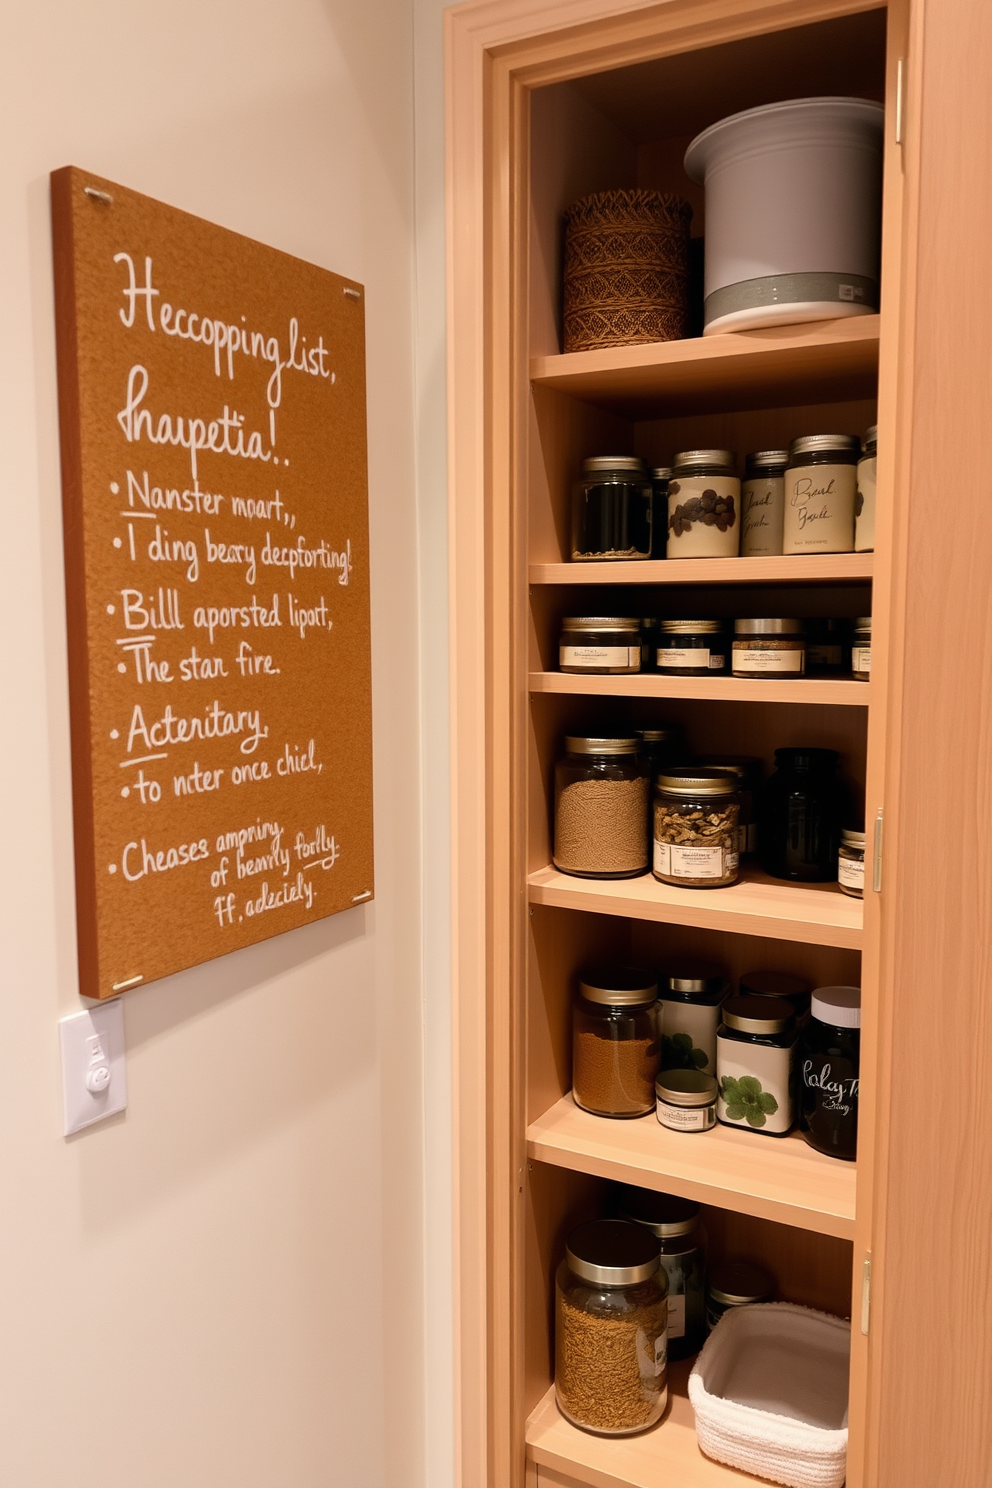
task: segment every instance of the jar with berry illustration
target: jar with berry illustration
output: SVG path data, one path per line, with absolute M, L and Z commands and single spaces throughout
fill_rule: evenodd
M 668 491 L 667 558 L 717 558 L 738 556 L 739 547 L 740 482 L 736 472 L 736 456 L 732 451 L 711 449 L 685 451 L 676 455 Z

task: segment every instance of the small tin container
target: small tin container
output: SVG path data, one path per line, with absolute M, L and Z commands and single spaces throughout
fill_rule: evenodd
M 785 473 L 785 497 L 782 550 L 784 554 L 827 553 L 850 552 L 854 550 L 855 503 L 857 479 L 857 465 L 861 452 L 861 441 L 856 435 L 807 435 L 792 441 L 788 468 Z
M 594 675 L 637 674 L 641 669 L 641 622 L 635 618 L 613 617 L 567 617 L 563 619 L 559 647 L 559 668 L 562 673 Z
M 871 616 L 857 618 L 854 622 L 851 655 L 851 667 L 853 678 L 869 682 L 871 673 L 871 653 L 872 621 Z
M 786 679 L 802 677 L 805 673 L 806 645 L 803 621 L 791 618 L 772 618 L 768 619 L 739 619 L 735 621 L 732 660 L 733 675 L 739 677 L 761 677 L 771 679 Z
M 732 1260 L 715 1265 L 710 1271 L 707 1282 L 706 1299 L 706 1320 L 710 1331 L 725 1313 L 735 1307 L 762 1303 L 771 1300 L 774 1290 L 774 1279 L 763 1266 L 749 1260 Z
M 841 831 L 841 840 L 838 856 L 838 883 L 842 891 L 854 897 L 863 898 L 864 892 L 865 860 L 865 832 L 852 829 L 846 829 Z
M 699 1133 L 716 1128 L 717 1078 L 700 1070 L 672 1069 L 661 1073 L 656 1080 L 656 1113 L 659 1124 L 673 1131 Z
M 662 674 L 687 677 L 715 675 L 726 672 L 728 656 L 727 640 L 722 622 L 714 620 L 663 619 L 661 623 L 656 656 L 657 671 Z

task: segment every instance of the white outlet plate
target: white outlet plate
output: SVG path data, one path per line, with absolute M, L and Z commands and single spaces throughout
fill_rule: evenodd
M 62 1057 L 64 1134 L 68 1136 L 126 1108 L 127 1098 L 123 1005 L 120 998 L 59 1020 Z

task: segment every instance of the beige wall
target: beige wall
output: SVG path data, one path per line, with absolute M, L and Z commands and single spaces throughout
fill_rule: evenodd
M 0 733 L 0 944 L 4 1012 L 0 1035 L 0 1485 L 25 1488 L 416 1488 L 423 1484 L 423 1181 L 418 592 L 414 484 L 412 0 L 8 0 L 0 9 L 0 416 L 4 537 L 0 551 L 4 725 Z M 377 902 L 127 996 L 128 1113 L 67 1142 L 60 1135 L 57 1017 L 76 1008 L 67 707 L 47 172 L 70 161 L 365 282 L 368 290 L 370 454 L 375 701 Z M 433 1243 L 444 1245 L 446 1186 L 444 1095 L 435 1091 L 432 1142 Z M 432 1006 L 443 1040 L 447 1005 L 442 964 Z M 432 1349 L 444 1393 L 445 1330 L 435 1324 Z

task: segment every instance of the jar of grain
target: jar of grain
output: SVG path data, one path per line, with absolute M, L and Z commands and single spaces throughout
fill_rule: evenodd
M 739 870 L 738 842 L 740 803 L 736 777 L 731 773 L 699 766 L 673 769 L 659 775 L 655 791 L 653 816 L 654 834 L 653 873 L 660 881 L 677 886 L 706 888 L 727 886 L 737 881 Z
M 658 672 L 667 675 L 687 677 L 719 675 L 727 669 L 727 642 L 723 630 L 723 624 L 718 620 L 665 619 L 660 622 L 660 633 L 656 652 Z
M 620 1201 L 620 1217 L 645 1226 L 656 1236 L 661 1249 L 661 1262 L 668 1279 L 668 1341 L 669 1359 L 681 1359 L 697 1352 L 705 1340 L 705 1236 L 701 1226 L 702 1207 L 693 1200 L 627 1185 Z
M 858 461 L 862 443 L 856 435 L 807 435 L 791 441 L 789 465 L 785 473 L 785 498 L 782 552 L 786 554 L 850 552 L 854 550 L 854 516 Z
M 562 673 L 589 675 L 621 675 L 638 673 L 641 669 L 641 645 L 640 622 L 635 618 L 611 617 L 567 617 L 562 620 L 562 629 L 559 644 L 559 666 Z
M 667 558 L 716 558 L 737 556 L 739 541 L 738 511 L 740 500 L 740 482 L 736 473 L 736 455 L 728 450 L 694 450 L 677 453 L 668 490 L 668 525 Z
M 857 485 L 855 507 L 855 552 L 873 551 L 875 540 L 875 514 L 877 471 L 877 426 L 871 426 L 866 433 L 863 453 L 857 467 Z
M 564 1417 L 580 1429 L 612 1436 L 627 1436 L 643 1431 L 659 1422 L 667 1403 L 667 1277 L 661 1263 L 658 1239 L 641 1225 L 607 1218 L 586 1223 L 571 1232 L 556 1277 L 555 1380 L 556 1402 Z
M 747 455 L 741 494 L 741 556 L 773 556 L 782 554 L 784 500 L 784 473 L 789 461 L 788 450 L 770 450 Z
M 740 619 L 735 621 L 735 633 L 732 652 L 732 670 L 734 676 L 773 679 L 797 678 L 804 675 L 806 645 L 802 621 L 786 618 Z
M 566 755 L 555 765 L 553 862 L 560 871 L 580 877 L 614 879 L 633 877 L 646 872 L 649 866 L 648 811 L 650 772 L 648 761 L 639 753 L 640 741 L 635 737 L 611 738 L 577 736 L 565 738 Z
M 851 656 L 851 669 L 855 679 L 869 681 L 871 674 L 872 617 L 868 616 L 854 619 Z
M 583 1109 L 602 1117 L 635 1118 L 653 1111 L 660 1050 L 655 1009 L 658 987 L 655 974 L 637 967 L 602 967 L 589 968 L 580 975 L 578 993 L 573 1008 L 573 1100 Z
M 572 491 L 571 559 L 578 560 L 618 561 L 647 559 L 652 556 L 654 487 L 645 462 L 634 456 L 604 456 L 583 460 L 581 478 Z

